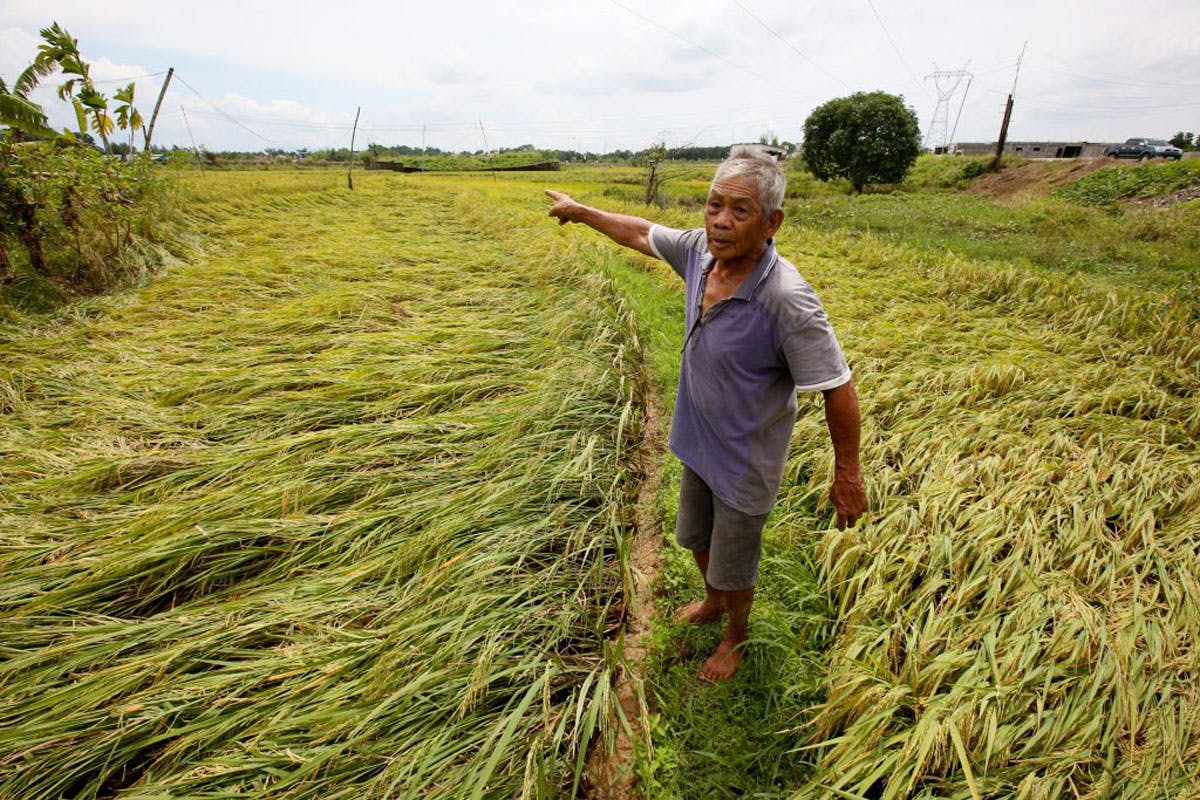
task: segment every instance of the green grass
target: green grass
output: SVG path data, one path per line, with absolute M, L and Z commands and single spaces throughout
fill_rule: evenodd
M 1057 275 L 1087 275 L 1133 287 L 1195 291 L 1198 279 L 1196 253 L 1200 251 L 1200 211 L 1192 208 L 1110 210 L 1085 207 L 1054 199 L 1030 200 L 1014 207 L 981 196 L 946 192 L 867 194 L 860 197 L 836 196 L 790 202 L 785 209 L 792 222 L 819 232 L 835 231 L 847 236 L 871 236 L 921 250 L 931 258 L 938 258 L 950 251 L 972 261 L 987 261 L 1022 270 L 1044 270 Z
M 1056 197 L 1086 205 L 1103 205 L 1133 198 L 1150 198 L 1200 184 L 1200 161 L 1191 160 L 1168 163 L 1158 163 L 1144 164 L 1130 169 L 1104 170 L 1085 176 L 1055 192 Z
M 532 151 L 511 151 L 475 156 L 451 154 L 433 155 L 416 154 L 398 158 L 390 157 L 379 159 L 383 161 L 398 161 L 408 166 L 418 167 L 427 171 L 468 171 L 502 169 L 509 169 L 542 163 L 556 161 L 554 152 Z

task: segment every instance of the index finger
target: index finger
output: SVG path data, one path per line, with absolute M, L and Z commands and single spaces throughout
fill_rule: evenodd
M 566 195 L 562 193 L 548 189 L 544 189 L 544 193 L 551 198 L 556 201 L 563 199 Z

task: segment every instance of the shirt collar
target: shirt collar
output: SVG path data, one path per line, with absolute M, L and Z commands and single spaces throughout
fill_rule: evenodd
M 776 261 L 777 255 L 773 237 L 767 240 L 765 250 L 754 268 L 742 282 L 734 296 L 740 299 L 747 300 L 751 298 Z

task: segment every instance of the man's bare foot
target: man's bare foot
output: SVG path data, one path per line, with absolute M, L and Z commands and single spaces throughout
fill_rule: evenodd
M 742 659 L 742 653 L 738 643 L 722 640 L 716 651 L 704 662 L 699 672 L 699 677 L 704 680 L 714 682 L 725 680 L 733 677 L 737 672 Z
M 723 607 L 718 603 L 713 603 L 707 600 L 692 603 L 679 609 L 676 613 L 675 617 L 677 621 L 684 621 L 694 624 L 701 624 L 719 620 L 723 614 Z

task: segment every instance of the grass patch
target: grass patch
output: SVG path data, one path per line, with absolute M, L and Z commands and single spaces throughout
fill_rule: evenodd
M 1192 208 L 1110 210 L 1080 206 L 1053 199 L 1029 200 L 1014 206 L 975 195 L 945 192 L 866 194 L 860 197 L 834 196 L 788 202 L 785 213 L 795 223 L 815 232 L 837 232 L 844 236 L 872 236 L 920 250 L 929 258 L 941 258 L 948 250 L 970 261 L 994 262 L 999 268 L 1036 269 L 1067 276 L 1082 275 L 1116 286 L 1172 290 L 1197 286 L 1195 253 L 1200 251 L 1200 212 Z M 1129 170 L 1107 170 L 1100 174 Z
M 1124 169 L 1107 169 L 1087 175 L 1056 191 L 1055 196 L 1076 203 L 1093 206 L 1109 204 L 1128 199 L 1156 197 L 1177 190 L 1200 184 L 1200 161 L 1192 160 L 1182 161 L 1146 164 Z

